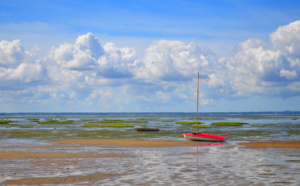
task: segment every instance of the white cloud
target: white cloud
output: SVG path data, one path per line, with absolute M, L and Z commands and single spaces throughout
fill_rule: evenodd
M 280 50 L 284 55 L 299 57 L 300 43 L 300 21 L 296 21 L 289 24 L 290 25 L 281 26 L 274 32 L 270 35 L 270 38 L 273 45 L 275 49 Z
M 203 106 L 209 105 L 213 105 L 216 104 L 215 100 L 211 99 L 201 99 L 199 104 Z
M 196 75 L 199 70 L 202 76 L 207 76 L 212 70 L 212 62 L 215 56 L 208 49 L 204 49 L 199 47 L 194 42 L 187 44 L 183 42 L 179 41 L 174 41 L 160 40 L 155 42 L 145 50 L 145 54 L 143 59 L 141 68 L 136 73 L 137 77 L 142 78 L 154 78 L 165 81 L 176 81 L 187 80 L 193 78 L 195 73 Z
M 229 80 L 232 89 L 236 91 L 236 95 L 240 95 L 242 96 L 254 94 L 275 95 L 281 95 L 284 91 L 285 97 L 292 82 L 299 79 L 299 67 L 297 67 L 297 61 L 299 61 L 300 50 L 293 50 L 298 47 L 300 35 L 300 23 L 293 23 L 291 24 L 280 28 L 270 35 L 274 49 L 269 50 L 264 48 L 264 43 L 257 39 L 250 39 L 240 44 L 240 48 L 238 52 L 227 64 L 229 72 Z M 291 91 L 290 97 L 294 95 L 294 91 Z
M 65 43 L 51 49 L 48 55 L 41 60 L 36 60 L 32 52 L 24 50 L 19 40 L 0 42 L 0 93 L 3 100 L 12 99 L 3 91 L 10 90 L 16 90 L 14 96 L 18 95 L 29 100 L 56 100 L 83 104 L 106 103 L 116 106 L 120 109 L 127 105 L 134 103 L 137 108 L 146 104 L 150 108 L 161 104 L 176 105 L 180 103 L 187 103 L 191 104 L 195 102 L 196 83 L 197 71 L 201 76 L 201 105 L 214 105 L 221 98 L 243 97 L 257 95 L 261 95 L 289 97 L 299 95 L 300 65 L 300 21 L 279 28 L 269 36 L 274 48 L 268 49 L 262 40 L 254 38 L 249 39 L 239 44 L 237 51 L 232 57 L 225 58 L 216 56 L 208 49 L 198 46 L 195 42 L 187 43 L 180 41 L 157 40 L 145 49 L 138 50 L 128 47 L 117 48 L 114 43 L 108 42 L 102 46 L 97 38 L 91 33 L 79 36 L 73 44 Z M 137 53 L 144 54 L 138 57 Z
M 265 43 L 261 40 L 254 38 L 252 38 L 240 43 L 236 54 L 229 59 L 219 58 L 218 66 L 213 66 L 214 71 L 208 75 L 209 79 L 205 81 L 208 86 L 217 90 L 217 92 L 223 95 L 240 96 L 244 97 L 254 95 L 276 95 L 286 97 L 294 96 L 299 89 L 295 88 L 295 82 L 299 81 L 300 65 L 300 21 L 296 21 L 288 25 L 280 27 L 273 33 L 270 36 L 270 40 L 273 45 L 273 49 L 266 49 Z
M 108 90 L 104 91 L 106 90 L 94 90 L 84 101 L 85 104 L 92 104 L 96 102 L 101 102 L 102 104 L 104 103 L 111 102 L 112 98 L 112 93 Z
M 225 85 L 224 81 L 223 80 L 223 79 L 217 77 L 216 74 L 210 74 L 209 76 L 209 80 L 207 82 L 208 86 L 211 87 L 216 88 L 220 87 L 224 87 Z
M 37 81 L 41 78 L 40 75 L 42 71 L 42 66 L 39 64 L 33 64 L 21 63 L 17 68 L 13 69 L 7 69 L 6 72 L 6 79 L 9 80 L 21 80 L 27 83 L 33 81 Z
M 284 77 L 289 80 L 295 79 L 297 76 L 297 75 L 296 71 L 290 71 L 282 69 L 280 72 L 280 76 L 283 77 Z
M 10 68 L 17 67 L 24 59 L 26 54 L 21 46 L 21 44 L 20 40 L 14 40 L 11 42 L 3 40 L 3 41 L 0 42 L 0 67 L 12 67 Z
M 128 78 L 133 77 L 132 70 L 135 66 L 135 63 L 137 59 L 136 52 L 134 49 L 129 48 L 125 47 L 120 49 L 115 47 L 113 43 L 111 42 L 110 42 L 105 44 L 103 48 L 105 52 L 104 55 L 99 58 L 97 62 L 98 62 L 99 66 L 98 70 L 98 75 L 99 75 L 105 78 Z
M 12 41 L 1 41 L 0 44 L 0 87 L 3 89 L 18 89 L 16 90 L 27 88 L 26 86 L 34 86 L 45 83 L 47 80 L 47 76 L 42 66 L 39 61 L 34 59 L 31 53 L 27 51 L 24 51 L 19 40 Z
M 280 77 L 278 69 L 281 68 L 280 54 L 278 51 L 266 50 L 263 46 L 263 42 L 257 39 L 250 39 L 240 44 L 239 50 L 235 56 L 230 59 L 226 65 L 228 72 L 224 71 L 223 73 L 228 73 L 227 79 L 230 83 L 232 90 L 236 91 L 236 95 L 248 95 L 265 92 L 265 83 L 275 81 Z
M 103 78 L 116 78 L 133 77 L 131 69 L 134 65 L 136 58 L 136 51 L 133 49 L 125 47 L 120 49 L 116 47 L 111 42 L 107 43 L 102 47 L 98 40 L 92 33 L 88 33 L 88 34 L 77 37 L 75 44 L 65 43 L 56 48 L 52 48 L 49 55 L 46 60 L 56 64 L 60 67 L 66 70 L 81 71 L 92 71 L 88 73 L 95 73 Z
M 75 44 L 74 45 L 67 43 L 62 44 L 57 48 L 52 48 L 49 55 L 48 60 L 52 60 L 57 63 L 60 67 L 67 69 L 78 70 L 86 70 L 91 69 L 97 66 L 97 59 L 101 56 L 102 56 L 104 52 L 103 49 L 98 41 L 98 39 L 91 33 L 87 33 L 89 34 L 83 35 L 78 37 Z
M 52 98 L 59 99 L 75 100 L 78 102 L 83 102 L 84 100 L 88 102 L 99 101 L 98 96 L 105 91 L 106 87 L 116 87 L 124 85 L 123 78 L 129 78 L 133 77 L 132 70 L 135 66 L 136 52 L 134 49 L 125 47 L 123 48 L 116 48 L 113 43 L 107 43 L 102 47 L 96 37 L 92 34 L 88 33 L 77 38 L 75 44 L 64 43 L 57 47 L 53 47 L 49 54 L 42 62 L 42 63 L 46 68 L 51 81 L 52 86 L 55 86 L 55 89 L 49 89 L 49 94 Z M 115 78 L 121 78 L 116 81 Z M 102 98 L 100 101 L 104 101 Z
M 279 50 L 283 55 L 284 56 L 286 61 L 286 66 L 282 67 L 291 72 L 293 72 L 293 77 L 282 75 L 284 71 L 280 74 L 283 76 L 281 77 L 285 77 L 290 80 L 297 78 L 299 79 L 300 69 L 300 21 L 296 21 L 287 25 L 279 27 L 277 30 L 270 35 L 270 38 L 275 50 Z

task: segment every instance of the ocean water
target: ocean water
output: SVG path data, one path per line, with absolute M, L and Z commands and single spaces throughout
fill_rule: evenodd
M 176 122 L 187 121 L 187 122 L 196 121 L 196 113 L 0 113 L 0 120 L 11 120 L 10 124 L 0 124 L 0 139 L 19 138 L 88 138 L 111 139 L 128 139 L 169 140 L 184 140 L 182 134 L 186 132 L 194 132 L 197 130 L 190 125 L 175 124 Z M 199 122 L 204 123 L 200 125 L 211 126 L 210 128 L 199 128 L 199 132 L 229 136 L 227 140 L 234 141 L 300 141 L 300 112 L 243 112 L 241 113 L 199 113 Z M 147 121 L 147 123 L 125 123 L 134 126 L 143 126 L 160 128 L 160 132 L 136 132 L 133 127 L 117 128 L 104 128 L 96 127 L 88 128 L 83 126 L 87 124 L 91 124 L 95 121 L 105 119 L 140 120 Z M 216 122 L 240 122 L 247 123 L 242 126 L 234 127 L 217 127 L 210 125 Z M 49 120 L 56 120 L 61 121 L 72 120 L 75 122 L 67 124 L 38 124 L 37 120 L 41 122 Z

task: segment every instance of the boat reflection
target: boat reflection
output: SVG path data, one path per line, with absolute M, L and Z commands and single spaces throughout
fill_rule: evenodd
M 209 147 L 218 146 L 219 147 L 224 146 L 224 143 L 210 143 L 206 144 L 199 144 L 195 146 L 192 147 L 198 147 L 196 148 L 201 147 Z

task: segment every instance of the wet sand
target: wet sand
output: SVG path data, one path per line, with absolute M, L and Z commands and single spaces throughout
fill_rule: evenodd
M 271 142 L 254 142 L 240 143 L 237 144 L 244 146 L 246 148 L 251 148 L 255 149 L 262 148 L 294 148 L 299 149 L 300 147 L 300 142 L 298 141 L 281 142 L 277 141 L 273 141 Z
M 126 140 L 120 139 L 122 140 L 116 139 L 52 139 L 54 140 L 49 140 L 56 143 L 65 143 L 72 144 L 72 143 L 84 145 L 88 144 L 91 145 L 111 145 L 115 146 L 132 147 L 174 147 L 187 146 L 191 146 L 199 144 L 199 142 L 189 141 L 176 141 L 156 140 Z
M 300 181 L 299 175 L 300 167 L 297 162 L 300 158 L 300 141 L 286 142 L 263 142 L 235 143 L 231 142 L 221 143 L 211 143 L 184 141 L 111 140 L 103 139 L 53 139 L 49 140 L 30 140 L 24 145 L 19 145 L 15 143 L 7 145 L 2 141 L 0 151 L 0 185 L 26 185 L 57 184 L 67 185 L 71 184 L 80 185 L 166 185 L 190 185 L 194 184 L 205 185 L 237 185 L 242 184 L 263 185 L 278 184 L 297 185 Z

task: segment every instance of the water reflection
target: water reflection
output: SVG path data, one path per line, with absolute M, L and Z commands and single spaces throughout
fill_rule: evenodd
M 207 143 L 203 144 L 200 144 L 196 146 L 197 148 L 198 151 L 198 147 L 220 147 L 224 146 L 224 143 Z

